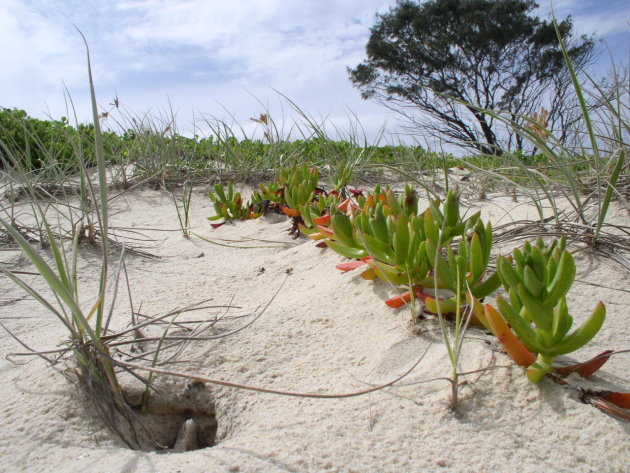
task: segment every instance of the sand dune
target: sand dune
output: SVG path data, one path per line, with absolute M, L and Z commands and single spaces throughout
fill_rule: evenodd
M 275 216 L 225 225 L 213 230 L 205 217 L 212 215 L 212 203 L 200 192 L 195 192 L 192 208 L 193 232 L 206 238 L 239 240 L 225 244 L 254 247 L 247 249 L 213 245 L 195 236 L 185 240 L 177 230 L 177 220 L 171 197 L 156 191 L 141 189 L 113 201 L 113 226 L 134 228 L 154 241 L 141 244 L 161 259 L 150 260 L 129 254 L 126 259 L 135 309 L 152 317 L 208 299 L 210 308 L 181 315 L 180 321 L 229 317 L 207 331 L 232 329 L 246 323 L 273 298 L 261 317 L 243 331 L 226 338 L 189 344 L 167 368 L 207 377 L 271 389 L 323 394 L 353 392 L 396 379 L 422 358 L 415 369 L 397 385 L 364 396 L 333 400 L 286 397 L 208 385 L 204 387 L 183 380 L 160 378 L 158 384 L 175 398 L 190 395 L 191 388 L 201 392 L 194 395 L 214 404 L 218 425 L 216 446 L 190 452 L 162 454 L 129 450 L 112 436 L 91 413 L 92 409 L 62 375 L 37 358 L 5 358 L 8 353 L 23 350 L 6 332 L 0 331 L 0 470 L 8 472 L 312 472 L 601 472 L 628 472 L 630 425 L 579 401 L 575 391 L 546 380 L 536 386 L 529 383 L 522 368 L 513 365 L 491 336 L 478 329 L 470 329 L 461 360 L 460 371 L 489 370 L 466 377 L 456 412 L 449 409 L 450 384 L 444 379 L 452 370 L 435 319 L 422 320 L 415 331 L 409 327 L 409 309 L 391 310 L 383 302 L 397 291 L 380 281 L 364 281 L 357 272 L 341 273 L 334 266 L 345 259 L 331 251 L 315 247 L 312 241 L 288 236 L 288 220 Z M 617 264 L 578 252 L 578 280 L 571 291 L 569 305 L 579 322 L 602 299 L 608 306 L 608 319 L 595 340 L 565 360 L 584 360 L 606 349 L 626 349 L 629 345 L 628 275 Z M 53 349 L 65 340 L 63 326 L 31 299 L 2 306 L 0 321 L 27 344 L 39 350 Z M 628 391 L 628 356 L 614 356 L 589 382 L 572 375 L 566 381 L 577 386 Z M 479 203 L 483 218 L 499 223 L 536 216 L 532 207 L 504 196 L 494 195 Z M 97 254 L 86 248 L 79 261 L 82 301 L 88 307 L 98 284 Z M 114 328 L 123 328 L 131 321 L 129 299 L 122 293 L 115 309 Z M 0 281 L 0 298 L 8 301 L 21 295 L 4 277 Z M 19 263 L 17 253 L 3 252 L 2 261 Z M 611 216 L 622 222 L 627 216 L 613 209 Z M 154 327 L 144 335 L 161 333 Z M 39 285 L 38 277 L 28 276 L 29 280 Z

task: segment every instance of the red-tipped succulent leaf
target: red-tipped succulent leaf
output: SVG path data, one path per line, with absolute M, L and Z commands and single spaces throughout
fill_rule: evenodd
M 493 332 L 497 337 L 503 346 L 506 352 L 518 366 L 531 366 L 536 360 L 535 355 L 529 351 L 517 337 L 513 333 L 499 312 L 492 306 L 487 303 L 484 307 L 485 316 Z

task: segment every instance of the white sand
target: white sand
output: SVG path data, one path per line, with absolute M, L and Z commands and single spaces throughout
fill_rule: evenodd
M 575 392 L 546 380 L 536 386 L 527 382 L 523 369 L 512 365 L 504 354 L 492 351 L 493 339 L 477 329 L 470 330 L 462 357 L 461 371 L 484 368 L 494 363 L 503 367 L 468 377 L 461 391 L 457 415 L 449 409 L 450 384 L 443 380 L 419 382 L 450 375 L 451 369 L 434 319 L 422 321 L 420 335 L 410 333 L 408 309 L 391 310 L 383 302 L 396 292 L 384 283 L 362 281 L 358 272 L 343 274 L 333 267 L 345 259 L 306 240 L 288 237 L 289 221 L 275 216 L 211 228 L 205 218 L 213 213 L 209 199 L 196 192 L 192 207 L 194 231 L 208 238 L 277 240 L 272 248 L 234 249 L 213 245 L 198 238 L 184 239 L 178 232 L 144 231 L 147 236 L 163 242 L 151 251 L 161 256 L 160 261 L 127 256 L 135 307 L 141 304 L 143 314 L 160 315 L 212 297 L 210 304 L 242 306 L 232 314 L 252 313 L 280 291 L 261 318 L 242 332 L 228 338 L 191 344 L 169 368 L 202 376 L 273 389 L 317 393 L 348 393 L 395 379 L 411 367 L 427 349 L 421 362 L 400 385 L 360 397 L 338 400 L 292 398 L 207 385 L 216 403 L 219 426 L 217 447 L 177 454 L 162 454 L 131 451 L 112 438 L 97 419 L 91 416 L 72 386 L 41 360 L 18 358 L 19 365 L 4 358 L 7 353 L 23 350 L 4 331 L 0 332 L 0 470 L 8 472 L 305 472 L 309 471 L 344 472 L 630 472 L 630 423 L 619 421 L 578 400 Z M 582 253 L 578 257 L 578 279 L 610 288 L 575 283 L 569 306 L 579 323 L 600 299 L 606 301 L 609 318 L 594 341 L 567 359 L 582 361 L 606 349 L 623 349 L 629 346 L 628 276 L 617 265 Z M 65 339 L 62 325 L 30 299 L 1 307 L 0 321 L 24 341 L 36 349 L 52 349 Z M 170 196 L 144 189 L 114 201 L 114 225 L 177 230 L 175 211 Z M 572 376 L 567 380 L 575 385 L 629 391 L 628 355 L 615 356 L 588 382 Z M 502 196 L 482 202 L 483 217 L 496 223 L 535 215 L 532 208 Z M 97 254 L 87 251 L 79 261 L 84 305 L 92 304 L 97 278 Z M 128 303 L 122 294 L 113 322 L 117 329 L 129 323 Z M 0 300 L 18 297 L 20 293 L 6 278 L 0 279 Z M 207 309 L 181 318 L 215 317 L 222 309 Z M 175 393 L 184 389 L 185 381 L 168 382 Z M 16 253 L 2 252 L 2 261 L 17 262 Z M 617 220 L 627 222 L 627 216 L 618 211 Z M 226 326 L 235 326 L 249 320 L 244 318 Z

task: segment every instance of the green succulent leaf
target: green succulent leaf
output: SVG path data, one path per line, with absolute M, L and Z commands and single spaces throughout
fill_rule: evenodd
M 517 293 L 537 327 L 543 331 L 549 333 L 552 331 L 553 318 L 552 311 L 541 304 L 526 288 L 522 283 L 517 286 Z
M 363 249 L 347 246 L 336 242 L 331 240 L 326 240 L 326 245 L 334 251 L 339 254 L 348 258 L 353 259 L 360 259 L 368 256 L 367 252 Z
M 500 312 L 504 319 L 508 322 L 519 339 L 529 350 L 535 353 L 539 353 L 544 350 L 544 346 L 539 343 L 536 332 L 506 300 L 499 295 L 497 298 L 497 305 Z
M 604 322 L 606 315 L 605 305 L 600 301 L 594 311 L 584 323 L 577 329 L 552 348 L 546 352 L 548 356 L 557 356 L 573 352 L 585 345 L 599 332 Z

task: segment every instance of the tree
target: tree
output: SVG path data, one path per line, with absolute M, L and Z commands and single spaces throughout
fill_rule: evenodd
M 422 3 L 406 0 L 400 1 L 386 13 L 378 16 L 366 47 L 367 59 L 353 69 L 348 69 L 351 81 L 361 91 L 363 99 L 374 99 L 409 118 L 414 127 L 432 136 L 438 135 L 447 142 L 488 154 L 501 154 L 502 149 L 523 150 L 524 143 L 517 134 L 501 131 L 499 122 L 480 110 L 506 110 L 513 120 L 522 124 L 524 116 L 530 117 L 544 106 L 548 112 L 548 125 L 562 136 L 563 124 L 569 120 L 567 99 L 571 83 L 553 24 L 531 14 L 538 5 L 532 0 L 432 0 Z M 583 68 L 592 58 L 593 38 L 584 36 L 577 40 L 572 36 L 572 22 L 569 16 L 557 25 L 576 69 Z

